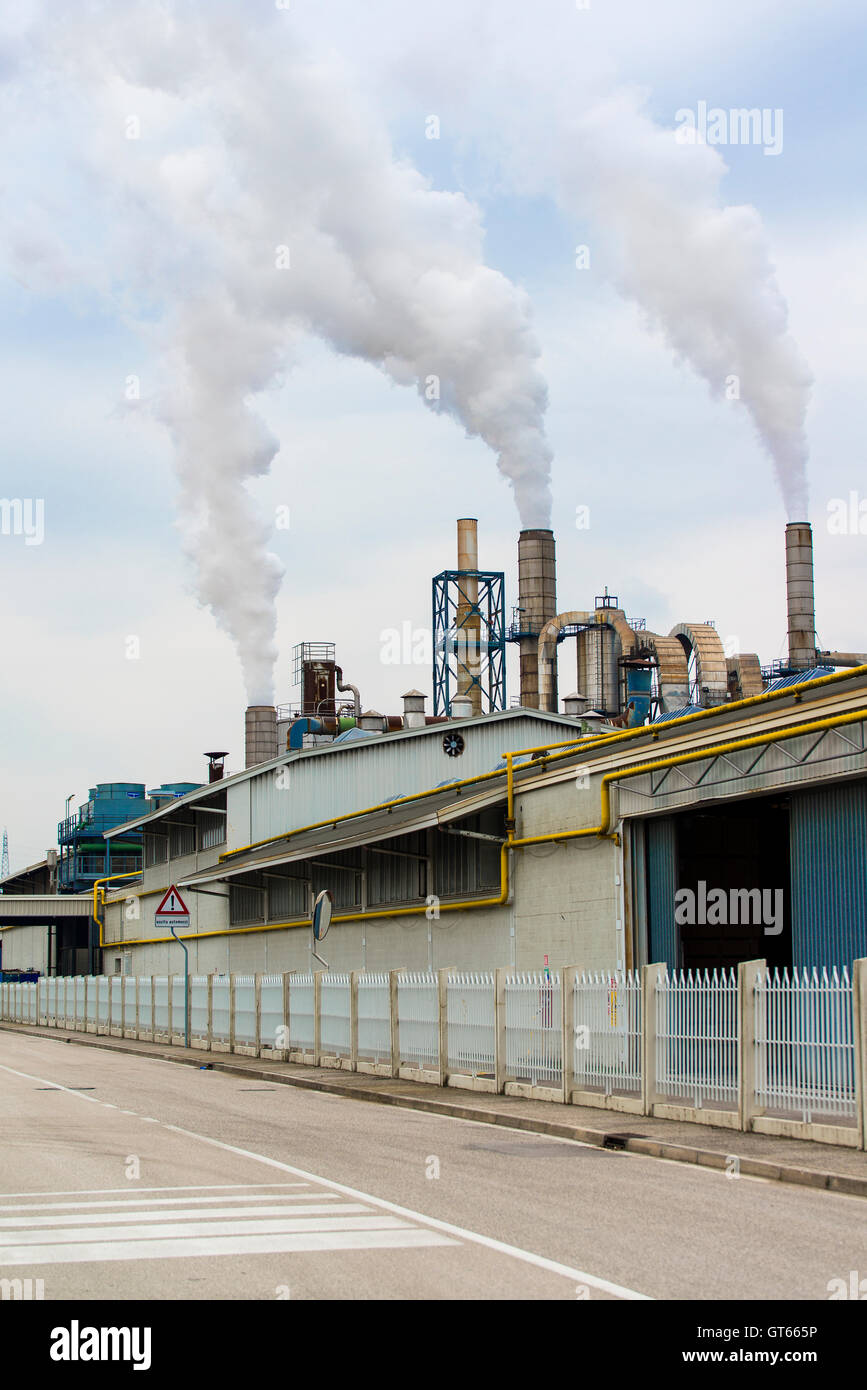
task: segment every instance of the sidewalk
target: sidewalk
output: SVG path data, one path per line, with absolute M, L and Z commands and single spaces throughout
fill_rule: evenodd
M 221 1071 L 322 1092 L 369 1103 L 393 1105 L 435 1114 L 539 1133 L 595 1146 L 729 1171 L 736 1156 L 741 1175 L 786 1182 L 867 1198 L 867 1153 L 846 1147 L 613 1112 L 587 1107 L 482 1093 L 404 1080 L 261 1059 L 65 1030 L 2 1022 L 0 1031 L 100 1047 L 108 1050 Z

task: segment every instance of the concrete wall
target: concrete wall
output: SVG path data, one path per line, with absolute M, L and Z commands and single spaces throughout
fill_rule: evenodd
M 513 886 L 515 895 L 516 963 L 519 969 L 542 969 L 546 953 L 552 969 L 574 964 L 585 969 L 610 969 L 623 959 L 623 932 L 618 933 L 620 886 L 614 881 L 621 872 L 619 850 L 612 841 L 591 837 L 527 846 L 514 852 Z M 520 791 L 516 798 L 516 838 L 557 831 L 590 827 L 599 823 L 600 774 L 580 782 L 575 778 L 535 791 Z
M 370 971 L 395 968 L 424 969 L 451 966 L 462 969 L 486 969 L 513 964 L 509 907 L 443 912 L 438 920 L 427 921 L 423 915 L 375 919 L 359 923 L 334 924 L 319 952 L 335 970 L 366 969 Z M 187 936 L 191 972 L 204 973 L 215 971 L 259 972 L 309 969 L 317 963 L 311 959 L 311 928 L 303 926 L 195 938 Z M 114 958 L 123 948 L 132 952 L 132 973 L 146 975 L 182 970 L 183 958 L 182 947 L 172 942 L 106 947 L 105 973 L 114 973 Z M 198 930 L 207 930 L 208 915 L 222 910 L 216 899 L 199 899 Z M 212 931 L 225 928 L 225 917 L 213 918 Z

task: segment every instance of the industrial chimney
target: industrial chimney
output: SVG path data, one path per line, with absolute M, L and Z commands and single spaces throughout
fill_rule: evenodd
M 482 711 L 480 676 L 480 643 L 481 627 L 478 609 L 478 579 L 469 575 L 478 570 L 478 521 L 473 518 L 462 518 L 457 520 L 457 567 L 462 576 L 459 581 L 461 596 L 458 602 L 456 614 L 457 660 L 457 695 L 469 697 L 472 715 L 480 715 Z
M 796 671 L 803 671 L 815 666 L 816 657 L 815 613 L 813 567 L 812 532 L 810 524 L 793 522 L 786 525 L 786 573 L 788 620 L 788 644 L 789 666 Z
M 520 664 L 520 692 L 521 706 L 539 709 L 538 661 L 538 640 L 544 625 L 556 616 L 556 557 L 553 531 L 545 529 L 521 530 L 518 545 L 518 581 L 519 603 L 518 622 L 521 635 L 519 642 Z M 557 688 L 555 675 L 552 693 L 552 708 L 557 710 Z
M 277 723 L 277 712 L 275 706 L 249 706 L 245 713 L 245 767 L 249 768 L 277 757 L 278 752 Z

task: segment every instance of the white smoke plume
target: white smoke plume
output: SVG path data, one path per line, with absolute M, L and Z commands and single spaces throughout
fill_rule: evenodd
M 720 186 L 727 167 L 717 151 L 704 144 L 679 144 L 673 131 L 654 123 L 643 111 L 639 95 L 623 90 L 567 124 L 557 177 L 559 198 L 573 214 L 593 217 L 606 269 L 622 293 L 640 305 L 651 327 L 660 331 L 672 349 L 708 382 L 714 395 L 722 396 L 728 387 L 749 411 L 762 443 L 771 458 L 790 520 L 807 518 L 807 441 L 804 427 L 812 377 L 787 327 L 787 307 L 776 280 L 768 240 L 759 213 L 751 206 L 724 206 Z
M 87 198 L 107 219 L 104 245 L 70 256 L 72 283 L 89 274 L 94 287 L 128 302 L 141 295 L 163 327 L 167 383 L 155 406 L 174 439 L 181 490 L 180 519 L 198 574 L 199 596 L 238 645 L 250 703 L 272 703 L 279 562 L 268 550 L 269 528 L 247 493 L 246 481 L 267 472 L 278 447 L 251 406 L 251 398 L 272 384 L 301 333 L 317 334 L 345 354 L 366 359 L 400 384 L 413 385 L 430 408 L 445 410 L 491 447 L 515 495 L 523 527 L 550 525 L 550 450 L 544 431 L 546 393 L 526 295 L 483 261 L 480 214 L 462 195 L 435 191 L 412 166 L 395 158 L 382 125 L 361 104 L 336 60 L 317 65 L 295 48 L 287 17 L 220 2 L 80 0 L 64 13 L 47 3 L 15 46 L 9 90 L 45 91 L 43 113 L 54 109 L 62 155 L 81 170 Z

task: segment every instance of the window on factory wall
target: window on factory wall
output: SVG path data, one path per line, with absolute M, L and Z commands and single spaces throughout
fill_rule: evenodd
M 171 859 L 177 859 L 195 852 L 196 846 L 196 830 L 193 824 L 180 823 L 169 826 L 169 851 Z
M 434 863 L 435 894 L 441 897 L 458 896 L 465 893 L 479 892 L 500 885 L 500 845 L 493 840 L 481 840 L 467 836 L 450 834 L 445 829 L 438 832 L 435 840 Z M 458 829 L 504 837 L 502 813 L 495 809 L 465 819 L 448 829 Z
M 229 896 L 230 924 L 234 925 L 264 920 L 265 898 L 264 891 L 250 885 L 231 884 Z
M 379 847 L 369 848 L 367 854 L 367 905 L 381 905 L 414 901 L 427 896 L 427 870 L 425 836 L 421 832 L 393 839 Z
M 207 849 L 226 842 L 226 815 L 207 812 L 202 812 L 199 817 L 200 848 Z
M 331 891 L 336 909 L 360 908 L 362 879 L 360 852 L 346 849 L 333 863 L 319 862 L 310 865 L 310 872 L 314 897 L 325 888 Z
M 145 832 L 143 839 L 144 855 L 144 861 L 145 867 L 151 867 L 166 862 L 168 855 L 168 842 L 167 837 L 164 833 L 150 832 Z
M 299 877 L 277 877 L 268 875 L 265 880 L 267 887 L 268 915 L 269 921 L 278 921 L 292 917 L 306 915 L 309 909 L 309 888 L 307 879 Z

